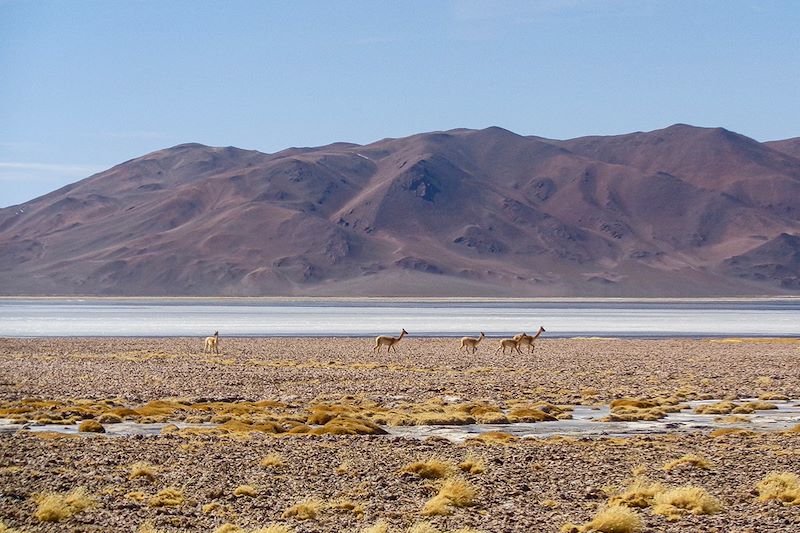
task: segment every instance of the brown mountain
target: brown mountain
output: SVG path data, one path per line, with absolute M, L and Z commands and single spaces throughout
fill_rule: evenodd
M 521 136 L 499 128 L 428 133 L 360 145 L 341 143 L 315 148 L 294 148 L 273 154 L 187 144 L 147 154 L 21 205 L 0 209 L 0 294 L 170 295 L 669 296 L 783 294 L 800 292 L 800 159 L 793 153 L 794 140 L 763 143 L 726 130 L 677 125 L 651 132 L 560 141 Z

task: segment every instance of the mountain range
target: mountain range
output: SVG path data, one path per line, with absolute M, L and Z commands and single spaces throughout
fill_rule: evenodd
M 313 148 L 291 148 L 272 154 L 238 148 L 183 144 L 144 155 L 20 205 L 0 209 L 0 295 L 251 296 L 282 295 L 347 296 L 613 296 L 650 297 L 800 294 L 800 138 L 763 143 L 725 129 L 678 124 L 655 131 L 561 140 L 524 136 L 496 127 L 425 133 L 363 145 L 339 143 Z

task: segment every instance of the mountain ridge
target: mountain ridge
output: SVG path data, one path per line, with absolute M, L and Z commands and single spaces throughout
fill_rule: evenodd
M 762 143 L 728 130 L 678 124 L 649 132 L 558 140 L 522 135 L 497 127 L 474 130 L 464 128 L 383 139 L 369 144 L 335 143 L 320 147 L 290 148 L 273 153 L 186 143 L 145 154 L 20 205 L 0 209 L 0 295 L 152 295 L 252 296 L 271 295 L 439 296 L 716 296 L 797 293 L 800 270 L 790 240 L 800 234 L 800 161 L 792 153 L 799 139 Z

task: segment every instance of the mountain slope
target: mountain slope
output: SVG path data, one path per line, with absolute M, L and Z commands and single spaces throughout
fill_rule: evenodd
M 153 152 L 19 206 L 0 209 L 0 294 L 194 295 L 428 295 L 523 296 L 548 295 L 671 296 L 793 293 L 800 267 L 785 249 L 800 232 L 800 161 L 771 143 L 761 143 L 726 130 L 677 125 L 652 132 L 561 141 L 521 136 L 500 128 L 451 130 L 383 140 L 364 146 L 342 143 L 316 148 L 289 149 L 274 154 L 188 144 Z

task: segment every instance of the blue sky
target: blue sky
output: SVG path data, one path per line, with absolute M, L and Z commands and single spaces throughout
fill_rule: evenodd
M 800 2 L 760 0 L 652 0 L 406 1 L 295 2 L 291 1 L 50 1 L 0 0 L 0 207 L 22 202 L 149 151 L 185 142 L 273 151 L 292 146 L 313 146 L 338 141 L 363 143 L 425 131 L 497 125 L 519 133 L 559 138 L 650 130 L 681 122 L 704 126 L 722 126 L 761 140 L 800 136 Z

